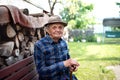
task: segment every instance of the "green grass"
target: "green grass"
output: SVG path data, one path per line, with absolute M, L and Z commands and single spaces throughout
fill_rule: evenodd
M 106 66 L 115 65 L 116 65 L 120 64 L 120 45 L 118 44 L 105 44 L 89 43 L 83 43 L 71 42 L 69 43 L 68 43 L 70 51 L 70 53 L 71 57 L 76 59 L 80 64 L 80 66 L 77 72 L 75 72 L 73 73 L 77 76 L 78 80 L 115 80 L 115 76 L 112 70 L 110 70 L 106 69 Z
M 98 36 L 102 41 L 104 38 L 104 43 L 113 43 L 118 44 L 119 43 L 120 45 L 120 38 L 107 38 L 102 36 L 105 36 L 105 34 L 101 33 L 96 33 L 95 35 L 96 39 Z

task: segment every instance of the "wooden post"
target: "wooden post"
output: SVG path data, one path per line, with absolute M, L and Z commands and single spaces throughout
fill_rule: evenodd
M 70 70 L 70 80 L 72 80 L 72 72 Z

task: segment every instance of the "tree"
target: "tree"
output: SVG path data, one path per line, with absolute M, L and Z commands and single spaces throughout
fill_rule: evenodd
M 52 1 L 54 0 L 48 0 L 49 5 L 50 9 L 50 13 L 53 15 L 54 15 L 53 11 L 56 3 L 58 1 L 56 0 Z
M 56 4 L 60 3 L 61 5 L 61 0 L 48 0 L 48 2 L 50 10 L 50 14 L 53 15 L 54 15 L 54 9 Z
M 43 10 L 45 9 L 43 8 L 39 5 L 38 6 L 35 2 L 35 0 L 22 0 L 25 1 L 30 4 L 31 4 L 36 7 L 41 9 L 48 13 L 51 13 L 49 14 L 54 15 L 54 9 L 56 4 L 61 3 L 61 0 L 50 0 L 46 1 L 49 2 L 45 4 L 49 5 L 50 11 Z
M 74 27 L 72 25 L 72 28 L 83 28 L 87 27 L 89 25 L 95 24 L 94 18 L 95 19 L 92 15 L 92 17 L 89 15 L 90 13 L 93 9 L 93 5 L 92 4 L 88 4 L 81 2 L 83 1 L 77 0 L 66 0 L 65 6 L 66 5 L 62 11 L 60 13 L 61 17 L 62 15 L 63 20 L 69 23 L 72 22 L 72 24 L 74 20 Z

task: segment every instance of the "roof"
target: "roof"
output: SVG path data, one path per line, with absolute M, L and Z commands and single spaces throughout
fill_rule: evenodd
M 22 0 L 0 0 L 0 5 L 12 5 L 18 7 L 20 9 L 28 8 L 26 9 L 28 9 L 30 14 L 39 13 L 41 13 L 43 10 L 30 4 L 31 3 L 28 3 Z
M 104 18 L 103 21 L 103 25 L 106 26 L 116 27 L 120 27 L 120 17 L 116 18 Z

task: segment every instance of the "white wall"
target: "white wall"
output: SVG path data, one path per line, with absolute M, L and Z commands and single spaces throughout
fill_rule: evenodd
M 28 8 L 26 9 L 28 9 L 30 14 L 35 13 L 41 13 L 42 11 L 42 10 L 26 2 L 22 0 L 0 0 L 0 5 L 13 5 L 19 8 L 20 9 Z

